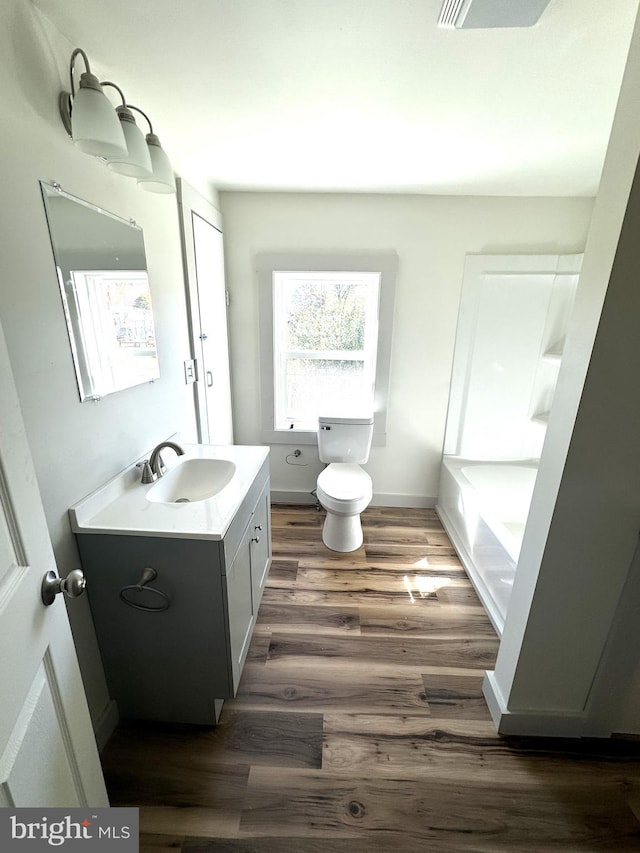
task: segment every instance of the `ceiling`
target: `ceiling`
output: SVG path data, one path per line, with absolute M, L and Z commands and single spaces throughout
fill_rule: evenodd
M 597 187 L 639 0 L 552 0 L 536 26 L 521 29 L 447 30 L 436 27 L 442 0 L 107 0 L 32 0 L 59 32 L 87 52 L 94 68 L 120 85 L 130 101 L 148 112 L 177 172 L 196 185 L 210 183 L 219 189 L 514 195 L 594 195 Z

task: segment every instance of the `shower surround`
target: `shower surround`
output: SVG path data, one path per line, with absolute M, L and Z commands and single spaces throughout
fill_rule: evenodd
M 443 460 L 437 511 L 498 634 L 502 634 L 546 431 L 582 257 L 578 255 L 468 255 L 466 261 L 455 348 Z

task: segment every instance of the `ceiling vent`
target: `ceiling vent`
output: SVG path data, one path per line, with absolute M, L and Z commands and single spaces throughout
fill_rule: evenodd
M 438 22 L 438 27 L 449 28 L 496 28 L 529 27 L 536 24 L 550 0 L 444 0 Z

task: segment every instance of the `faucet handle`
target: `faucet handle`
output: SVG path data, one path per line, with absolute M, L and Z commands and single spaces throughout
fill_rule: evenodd
M 147 459 L 143 461 L 136 464 L 136 468 L 143 468 L 142 474 L 141 481 L 144 484 L 148 484 L 154 482 L 155 476 Z

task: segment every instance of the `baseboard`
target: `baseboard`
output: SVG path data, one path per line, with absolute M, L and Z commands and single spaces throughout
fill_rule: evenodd
M 370 506 L 381 506 L 415 508 L 434 508 L 437 500 L 435 497 L 429 497 L 406 495 L 374 494 Z M 283 503 L 307 505 L 316 503 L 316 496 L 306 491 L 293 491 L 271 490 L 271 503 Z
M 371 504 L 371 506 L 385 507 L 414 508 L 427 508 L 431 509 L 435 508 L 437 501 L 436 497 L 409 495 L 382 494 L 374 493 Z
M 494 724 L 499 734 L 508 735 L 557 737 L 608 737 L 611 732 L 595 731 L 590 727 L 586 712 L 541 712 L 537 710 L 531 711 L 511 711 L 507 708 L 493 671 L 486 671 L 483 685 L 483 692 Z
M 271 504 L 277 504 L 281 503 L 286 504 L 294 504 L 307 505 L 316 503 L 315 495 L 313 495 L 307 491 L 295 491 L 271 490 L 270 494 Z
M 116 702 L 110 699 L 94 726 L 94 730 L 98 751 L 101 753 L 114 731 L 119 721 L 119 714 Z

